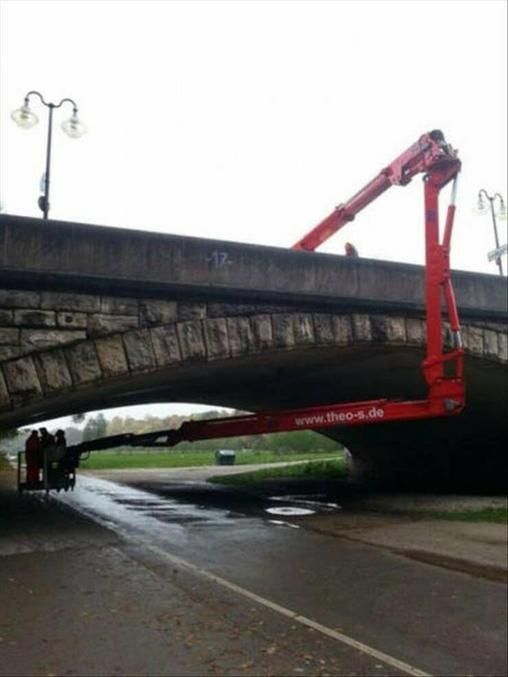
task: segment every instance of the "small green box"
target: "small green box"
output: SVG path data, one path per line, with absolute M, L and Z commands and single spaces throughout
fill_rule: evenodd
M 234 465 L 236 458 L 236 454 L 234 450 L 223 449 L 217 451 L 215 455 L 216 465 Z

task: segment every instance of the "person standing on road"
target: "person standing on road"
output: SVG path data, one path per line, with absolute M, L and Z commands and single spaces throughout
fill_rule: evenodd
M 36 484 L 39 480 L 39 460 L 41 449 L 41 444 L 38 436 L 37 431 L 33 430 L 26 441 L 25 445 L 27 472 L 27 480 L 28 484 Z

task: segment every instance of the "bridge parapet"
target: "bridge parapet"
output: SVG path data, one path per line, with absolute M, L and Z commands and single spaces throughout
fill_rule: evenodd
M 221 302 L 289 304 L 299 308 L 306 304 L 316 310 L 392 311 L 398 310 L 404 314 L 423 309 L 424 271 L 421 266 L 292 250 L 287 249 L 123 229 L 0 215 L 0 285 L 31 289 L 41 288 L 64 292 L 77 291 L 98 296 L 107 294 L 143 298 L 198 298 Z M 459 309 L 463 318 L 477 317 L 492 321 L 505 321 L 507 302 L 506 281 L 494 275 L 477 274 L 453 270 L 453 278 Z

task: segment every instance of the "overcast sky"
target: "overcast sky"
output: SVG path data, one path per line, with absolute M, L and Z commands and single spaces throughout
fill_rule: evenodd
M 57 219 L 288 247 L 429 129 L 441 128 L 463 159 L 452 267 L 496 274 L 497 268 L 486 259 L 495 242 L 490 217 L 476 217 L 472 211 L 480 187 L 507 194 L 507 65 L 506 1 L 315 2 L 57 2 L 13 0 L 1 3 L 0 158 L 0 196 L 6 212 L 39 217 L 36 199 L 45 162 L 46 112 L 35 99 L 33 107 L 43 123 L 28 131 L 18 129 L 9 117 L 29 89 L 38 89 L 51 101 L 74 97 L 90 133 L 78 140 L 68 139 L 58 127 L 72 112 L 65 107 L 56 112 L 52 169 L 51 216 Z M 342 254 L 345 240 L 353 241 L 364 257 L 423 263 L 422 184 L 418 177 L 406 188 L 394 187 L 320 250 Z M 499 222 L 501 243 L 506 242 L 506 222 Z

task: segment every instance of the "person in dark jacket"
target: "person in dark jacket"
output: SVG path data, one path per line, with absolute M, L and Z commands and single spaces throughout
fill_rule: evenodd
M 44 453 L 49 447 L 54 446 L 55 442 L 54 436 L 48 432 L 47 428 L 44 427 L 39 430 L 40 434 L 41 448 Z
M 345 254 L 346 256 L 355 257 L 359 257 L 359 255 L 358 251 L 354 245 L 348 242 L 346 242 L 345 247 Z
M 64 431 L 60 430 L 56 432 L 56 446 L 58 453 L 59 467 L 64 471 L 72 474 L 79 465 L 79 453 L 67 448 L 67 444 Z
M 43 481 L 46 482 L 49 478 L 52 456 L 55 449 L 55 439 L 53 435 L 49 433 L 45 427 L 40 429 L 41 450 L 39 460 L 40 467 L 43 469 Z
M 66 453 L 67 443 L 66 444 L 65 432 L 62 430 L 57 430 L 55 437 L 55 451 L 53 460 L 61 461 L 64 457 Z

